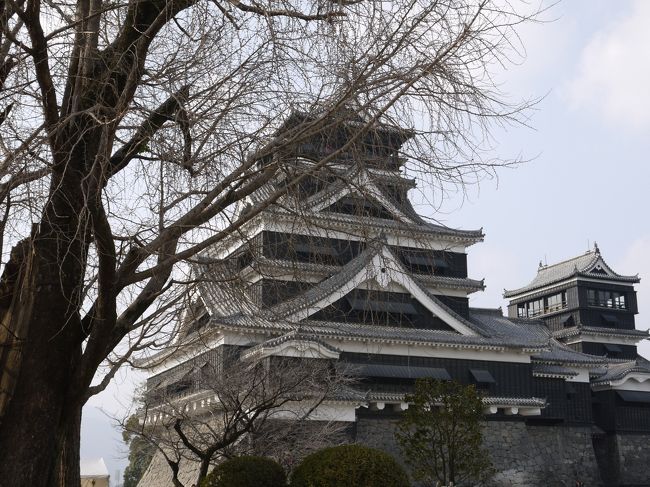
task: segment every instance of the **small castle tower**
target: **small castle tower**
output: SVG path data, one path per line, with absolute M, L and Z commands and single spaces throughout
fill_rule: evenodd
M 640 282 L 638 275 L 626 276 L 616 273 L 605 261 L 596 243 L 593 249 L 579 256 L 551 265 L 540 265 L 536 277 L 526 286 L 505 292 L 504 297 L 509 298 L 508 315 L 512 317 L 534 317 L 544 320 L 555 337 L 578 351 L 593 355 L 623 359 L 635 359 L 637 355 L 636 343 L 649 336 L 647 332 L 635 330 L 635 316 L 638 312 L 634 284 Z

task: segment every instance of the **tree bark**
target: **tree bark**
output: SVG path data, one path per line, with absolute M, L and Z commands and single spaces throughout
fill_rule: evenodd
M 0 450 L 2 457 L 0 464 L 0 486 L 24 487 L 79 486 L 78 452 L 82 402 L 80 391 L 73 388 L 81 357 L 83 336 L 80 317 L 80 292 L 87 249 L 86 238 L 79 208 L 83 200 L 80 196 L 80 185 L 67 173 L 67 179 L 52 177 L 53 196 L 46 208 L 40 225 L 22 262 L 12 262 L 7 267 L 20 267 L 23 279 L 15 279 L 9 307 L 4 309 L 2 322 L 11 336 L 12 330 L 21 330 L 21 340 L 10 344 L 14 351 L 18 348 L 19 360 L 11 361 L 12 369 L 2 371 L 3 376 L 8 372 L 12 374 L 14 386 L 7 397 L 0 421 Z M 21 257 L 21 252 L 13 252 L 17 259 Z

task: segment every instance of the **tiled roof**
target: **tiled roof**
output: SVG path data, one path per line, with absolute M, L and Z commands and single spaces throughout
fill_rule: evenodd
M 548 348 L 550 336 L 549 330 L 541 320 L 510 318 L 503 316 L 501 309 L 470 308 L 470 319 L 482 332 L 484 336 L 507 343 L 518 344 L 524 347 L 528 345 L 533 348 L 543 347 Z
M 278 133 L 282 133 L 281 130 L 285 130 L 306 122 L 316 121 L 320 118 L 331 124 L 355 126 L 362 126 L 370 125 L 371 129 L 381 133 L 381 132 L 399 137 L 403 141 L 413 137 L 415 131 L 403 128 L 377 120 L 370 122 L 359 115 L 359 109 L 345 106 L 339 108 L 335 111 L 331 111 L 331 108 L 327 107 L 309 112 L 295 110 L 291 112 L 278 131 Z
M 623 380 L 627 376 L 633 374 L 638 374 L 650 376 L 650 362 L 642 357 L 638 356 L 636 360 L 619 363 L 614 363 L 610 361 L 607 365 L 607 369 L 605 373 L 592 380 L 593 385 L 598 385 L 605 386 L 617 381 Z
M 367 248 L 342 268 L 340 272 L 321 282 L 304 293 L 265 311 L 265 316 L 269 319 L 278 319 L 285 318 L 295 313 L 308 308 L 314 305 L 323 299 L 339 291 L 370 264 L 373 258 L 382 252 L 386 252 L 391 256 L 397 272 L 401 272 L 405 275 L 411 274 L 404 268 L 399 259 L 386 244 L 382 238 L 368 243 Z M 476 323 L 463 317 L 450 308 L 422 285 L 414 276 L 410 276 L 412 280 L 419 289 L 423 293 L 433 302 L 448 313 L 456 320 L 481 335 L 481 327 L 477 327 Z
M 509 326 L 504 322 L 504 329 L 492 336 L 474 336 L 462 335 L 453 331 L 370 325 L 306 319 L 294 325 L 282 320 L 272 321 L 239 315 L 227 318 L 212 318 L 212 327 L 252 332 L 260 331 L 278 335 L 293 331 L 323 338 L 327 338 L 411 344 L 424 344 L 465 348 L 490 349 L 523 348 L 537 351 L 548 350 L 548 334 L 539 333 L 533 326 L 520 326 L 511 322 Z M 495 323 L 484 324 L 481 320 L 484 315 L 472 316 L 475 326 L 482 326 L 487 334 Z
M 527 285 L 518 289 L 504 291 L 504 297 L 509 298 L 531 291 L 564 281 L 572 277 L 580 276 L 599 279 L 597 278 L 633 283 L 639 282 L 638 276 L 625 276 L 615 273 L 604 261 L 597 246 L 595 250 L 589 251 L 582 255 L 551 265 L 540 265 L 536 277 Z M 599 266 L 602 272 L 595 273 L 591 272 Z
M 442 288 L 451 288 L 469 290 L 471 291 L 484 290 L 485 288 L 484 280 L 479 280 L 467 278 L 461 278 L 444 276 L 430 275 L 419 275 L 412 275 L 415 278 L 423 284 L 430 286 L 436 286 Z
M 462 335 L 453 331 L 370 325 L 306 319 L 298 323 L 291 323 L 281 320 L 272 321 L 251 316 L 237 315 L 229 317 L 215 317 L 211 319 L 210 325 L 213 330 L 223 330 L 256 333 L 265 333 L 276 337 L 294 331 L 326 339 L 340 339 L 356 341 L 384 343 L 396 343 L 416 345 L 428 345 L 458 348 L 497 350 L 504 350 L 509 348 L 522 349 L 540 352 L 548 349 L 548 340 L 540 336 L 536 339 L 530 335 L 530 330 L 510 328 L 514 336 L 509 336 L 505 333 L 500 336 L 491 337 Z
M 369 325 L 354 323 L 327 322 L 323 321 L 306 320 L 302 322 L 302 328 L 314 333 L 337 338 L 342 338 L 409 343 L 456 345 L 471 348 L 493 348 L 522 347 L 542 349 L 547 346 L 547 340 L 530 340 L 520 336 L 499 336 L 491 337 L 462 335 L 453 331 Z
M 532 358 L 534 363 L 542 364 L 574 366 L 590 368 L 591 367 L 606 365 L 606 359 L 583 353 L 578 352 L 563 344 L 555 339 L 551 339 L 549 343 L 550 345 L 550 350 L 535 354 Z
M 313 334 L 305 333 L 298 330 L 294 330 L 285 334 L 268 340 L 252 347 L 242 353 L 242 358 L 252 357 L 259 352 L 276 347 L 289 341 L 311 342 L 332 352 L 339 353 L 341 351 L 331 346 Z
M 249 295 L 239 280 L 235 279 L 232 270 L 229 269 L 227 263 L 212 263 L 214 264 L 205 265 L 200 268 L 199 273 L 196 277 L 198 284 L 201 296 L 210 314 L 215 315 L 225 316 L 238 313 L 244 313 L 253 315 L 257 312 L 257 308 L 251 300 Z
M 650 330 L 637 330 L 639 329 L 630 330 L 606 327 L 593 327 L 578 325 L 553 332 L 553 336 L 556 338 L 566 338 L 582 334 L 599 335 L 610 337 L 615 337 L 646 338 L 650 337 Z
M 321 228 L 332 229 L 343 227 L 347 229 L 371 229 L 380 233 L 386 230 L 405 234 L 412 237 L 416 235 L 433 235 L 463 241 L 477 242 L 483 240 L 484 236 L 482 229 L 476 230 L 462 230 L 427 222 L 422 224 L 404 223 L 399 221 L 329 212 L 299 215 L 294 214 L 274 208 L 269 208 L 264 215 L 270 219 L 290 217 L 294 222 L 302 222 L 316 225 Z
M 546 405 L 546 400 L 541 398 L 531 397 L 517 397 L 495 396 L 488 396 L 481 398 L 485 406 L 501 406 L 524 407 L 544 408 Z M 406 394 L 404 393 L 390 392 L 377 392 L 371 391 L 367 396 L 368 401 L 375 402 L 379 401 L 388 402 L 397 402 L 404 401 Z
M 386 181 L 387 177 L 377 177 L 371 172 L 355 164 L 351 166 L 341 177 L 322 190 L 303 201 L 299 201 L 301 208 L 306 208 L 308 209 L 316 207 L 339 195 L 344 195 L 355 189 L 360 192 L 363 192 L 362 197 L 367 199 L 376 200 L 380 204 L 386 203 L 394 208 L 403 215 L 411 220 L 415 225 L 429 225 L 429 222 L 422 218 L 413 207 L 409 199 L 405 198 L 403 201 L 399 201 L 389 195 L 382 187 L 382 183 Z M 368 182 L 366 191 L 362 188 L 357 187 L 353 182 L 360 178 Z
M 344 266 L 343 266 L 339 272 L 321 282 L 304 293 L 292 299 L 283 302 L 266 311 L 267 318 L 272 319 L 283 318 L 295 312 L 306 308 L 316 303 L 325 297 L 339 290 L 368 265 L 384 244 L 380 241 L 376 240 L 368 243 L 366 249 Z
M 264 273 L 268 273 L 273 268 L 290 270 L 297 273 L 301 272 L 321 273 L 330 277 L 342 268 L 338 265 L 328 265 L 319 263 L 301 262 L 292 261 L 284 259 L 272 259 L 261 256 L 256 258 L 252 265 L 257 269 L 265 269 Z M 413 277 L 420 281 L 423 285 L 444 288 L 461 289 L 471 291 L 485 290 L 484 280 L 434 275 L 428 274 L 413 274 Z
M 578 372 L 558 365 L 538 364 L 533 367 L 533 375 L 537 377 L 549 377 L 566 378 L 578 376 Z
M 289 270 L 296 272 L 301 271 L 306 272 L 327 274 L 328 275 L 332 275 L 340 270 L 341 266 L 319 263 L 293 261 L 285 259 L 277 259 L 260 256 L 255 258 L 251 265 L 257 269 L 262 268 L 271 269 L 273 268 Z
M 502 405 L 520 407 L 529 407 L 544 408 L 546 405 L 546 400 L 541 398 L 532 397 L 528 398 L 524 397 L 493 397 L 489 396 L 483 398 L 483 403 L 487 405 Z

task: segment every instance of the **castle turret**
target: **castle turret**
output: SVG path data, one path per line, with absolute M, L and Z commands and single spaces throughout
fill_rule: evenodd
M 627 276 L 616 273 L 605 261 L 597 245 L 593 249 L 579 256 L 551 265 L 540 264 L 535 278 L 526 286 L 505 292 L 504 297 L 509 298 L 508 313 L 510 317 L 535 317 L 545 321 L 555 337 L 580 352 L 611 358 L 636 359 L 638 342 L 648 337 L 648 333 L 635 329 L 635 316 L 638 312 L 636 294 L 634 284 L 640 282 L 638 275 Z

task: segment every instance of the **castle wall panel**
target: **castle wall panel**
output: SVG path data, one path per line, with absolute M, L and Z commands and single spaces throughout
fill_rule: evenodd
M 363 364 L 368 363 L 421 367 L 444 368 L 448 371 L 453 380 L 466 384 L 473 383 L 470 371 L 472 369 L 479 369 L 488 370 L 497 382 L 488 386 L 485 390 L 491 395 L 498 395 L 514 397 L 529 397 L 534 396 L 533 386 L 530 378 L 532 374 L 532 366 L 528 364 L 472 360 L 464 360 L 440 358 L 391 355 L 377 355 L 345 352 L 341 355 L 341 359 L 346 362 Z
M 624 358 L 632 360 L 636 358 L 637 354 L 637 347 L 634 345 L 616 345 L 622 350 L 619 352 L 613 352 L 607 349 L 604 344 L 596 342 L 582 342 L 582 352 L 598 356 L 606 356 L 612 358 Z

